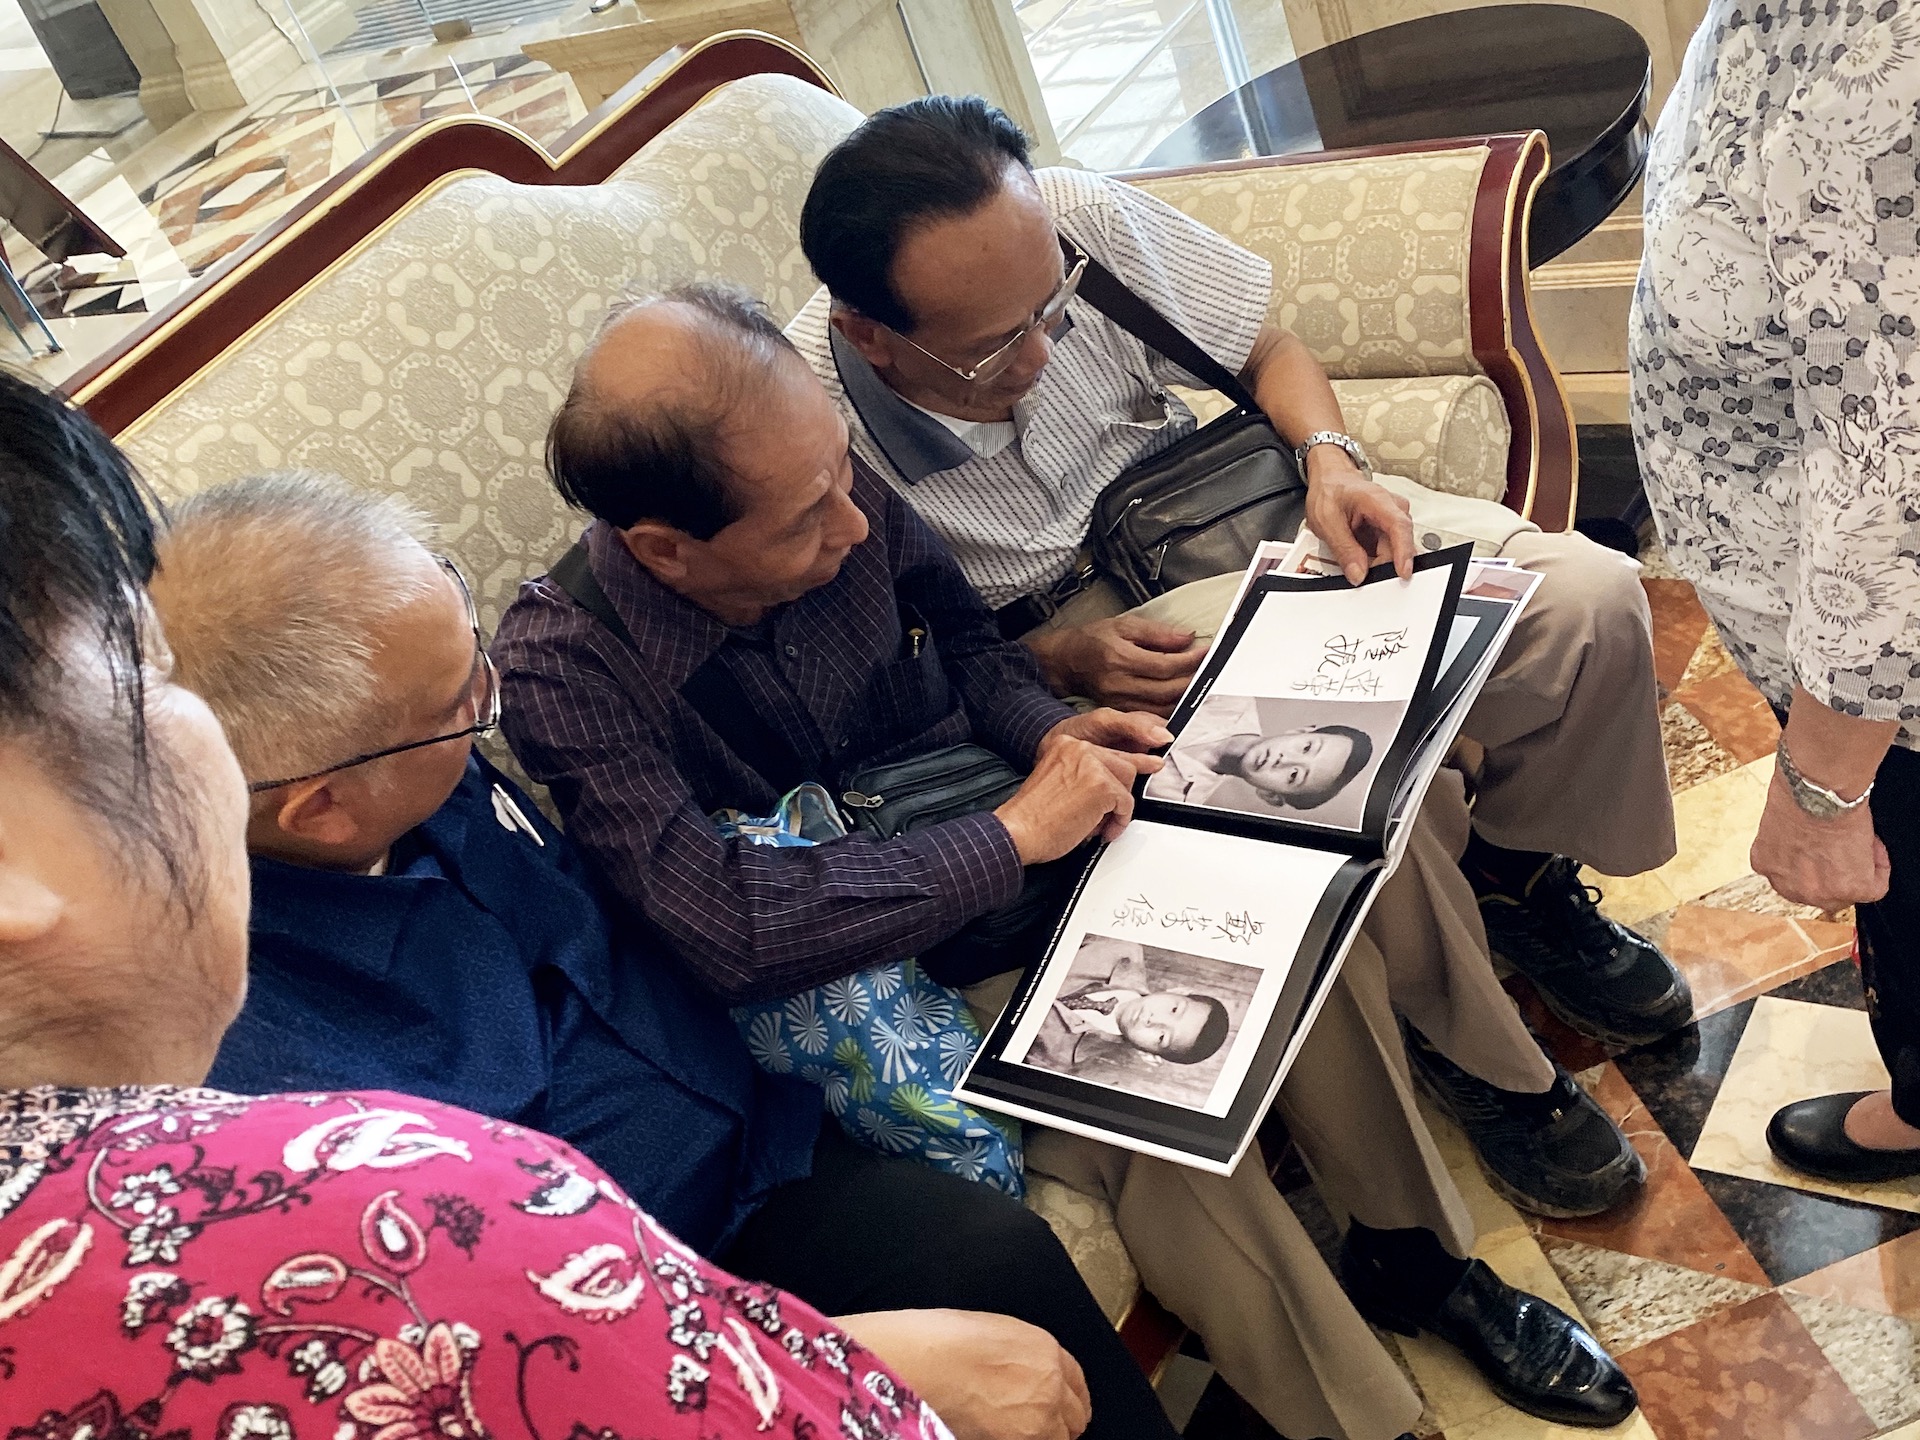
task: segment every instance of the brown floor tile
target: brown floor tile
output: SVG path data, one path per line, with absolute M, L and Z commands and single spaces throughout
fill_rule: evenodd
M 1644 1413 L 1660 1440 L 1866 1440 L 1878 1429 L 1782 1297 L 1769 1293 L 1617 1357 L 1637 1387 Z
M 1588 1069 L 1609 1059 L 1612 1053 L 1605 1045 L 1575 1032 L 1551 1012 L 1525 977 L 1511 974 L 1502 982 L 1527 1024 L 1549 1055 L 1570 1070 L 1576 1072 Z
M 1664 690 L 1670 691 L 1680 684 L 1708 627 L 1708 619 L 1689 582 L 1675 579 L 1642 579 L 1642 584 L 1648 596 L 1653 618 L 1653 641 L 1657 679 Z
M 1785 1288 L 1888 1315 L 1920 1320 L 1920 1231 L 1900 1237 L 1790 1282 Z
M 1780 728 L 1769 706 L 1742 673 L 1734 672 L 1721 674 L 1697 684 L 1686 685 L 1673 696 L 1695 716 L 1717 743 L 1744 765 L 1774 752 Z
M 1664 948 L 1692 986 L 1696 1018 L 1703 1018 L 1831 963 L 1831 949 L 1849 944 L 1850 933 L 1844 927 L 1817 921 L 1798 921 L 1783 916 L 1749 913 L 1691 904 L 1676 909 L 1666 929 Z
M 1664 705 L 1661 712 L 1662 743 L 1672 791 L 1677 793 L 1703 781 L 1738 768 L 1740 761 L 1716 741 L 1692 710 L 1676 699 Z
M 1756 1286 L 1770 1286 L 1768 1278 L 1618 1068 L 1609 1062 L 1589 1089 L 1597 1101 L 1621 1125 L 1648 1168 L 1647 1183 L 1631 1200 L 1605 1215 L 1583 1219 L 1537 1221 L 1539 1233 L 1611 1251 L 1653 1259 Z

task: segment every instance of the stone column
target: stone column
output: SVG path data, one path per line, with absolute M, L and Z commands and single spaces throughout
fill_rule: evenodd
M 807 51 L 830 75 L 850 103 L 867 112 L 928 93 L 980 93 L 1008 112 L 1033 138 L 1037 163 L 1056 163 L 1058 148 L 1011 0 L 789 0 Z
M 191 111 L 229 109 L 249 105 L 272 93 L 281 81 L 311 61 L 306 38 L 323 51 L 352 31 L 355 11 L 349 0 L 302 0 L 299 26 L 283 0 L 102 0 L 103 10 L 142 74 L 141 104 L 158 129 L 174 123 Z

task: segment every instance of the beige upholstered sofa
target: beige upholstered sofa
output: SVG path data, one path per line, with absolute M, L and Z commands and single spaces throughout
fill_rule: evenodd
M 69 388 L 125 445 L 164 496 L 267 468 L 314 467 L 407 495 L 430 513 L 470 576 L 489 627 L 524 579 L 544 572 L 582 524 L 558 503 L 543 471 L 543 434 L 596 319 L 620 293 L 698 276 L 730 278 L 762 296 L 784 321 L 815 289 L 795 232 L 813 166 L 859 118 L 794 51 L 764 38 L 732 37 L 659 64 L 591 117 L 552 160 L 490 120 L 438 121 L 393 141 L 237 256 Z M 1349 424 L 1384 468 L 1434 487 L 1511 502 L 1556 525 L 1572 502 L 1571 434 L 1551 371 L 1533 350 L 1524 305 L 1523 208 L 1545 156 L 1537 135 L 1314 163 L 1257 164 L 1140 178 L 1153 192 L 1274 260 L 1274 318 L 1303 336 L 1335 376 Z M 1041 1181 L 1032 1200 L 1059 1230 L 1116 1322 L 1134 1306 L 1138 1283 L 1102 1204 Z

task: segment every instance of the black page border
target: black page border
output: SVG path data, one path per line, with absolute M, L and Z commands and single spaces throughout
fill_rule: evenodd
M 1512 608 L 1513 602 L 1473 596 L 1461 595 L 1457 600 L 1456 615 L 1475 618 L 1475 628 L 1453 665 L 1443 674 L 1437 676 L 1426 698 L 1427 708 L 1426 726 L 1421 732 L 1422 740 L 1440 719 L 1447 705 L 1463 688 L 1473 669 L 1491 646 L 1494 638 Z
M 1221 1164 L 1229 1163 L 1245 1135 L 1261 1120 L 1272 1080 L 1309 1002 L 1320 989 L 1336 948 L 1334 942 L 1367 896 L 1381 869 L 1378 862 L 1352 857 L 1335 872 L 1315 908 L 1232 1107 L 1225 1116 L 1211 1116 L 1167 1102 L 1150 1100 L 1002 1058 L 1017 1025 L 1033 1003 L 1044 964 L 1031 972 L 982 1045 L 959 1091 L 963 1097 L 990 1108 L 997 1099 Z M 1052 957 L 1065 933 L 1065 918 L 1048 953 Z M 1085 876 L 1072 901 L 1078 903 Z
M 1416 687 L 1394 739 L 1375 771 L 1359 831 L 1145 797 L 1145 775 L 1135 782 L 1135 817 L 1170 825 L 1377 857 L 1383 855 L 1392 801 L 1408 759 L 1430 726 L 1427 699 L 1433 689 L 1447 631 L 1460 598 L 1473 547 L 1466 543 L 1415 557 L 1415 572 L 1451 566 L 1451 573 Z M 1210 690 L 1267 595 L 1334 592 L 1356 589 L 1344 576 L 1268 575 L 1252 581 L 1201 673 L 1167 723 L 1176 740 Z M 1369 570 L 1368 583 L 1392 579 L 1397 574 L 1390 562 Z

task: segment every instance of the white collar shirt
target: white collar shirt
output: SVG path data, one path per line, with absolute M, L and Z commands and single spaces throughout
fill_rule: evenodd
M 1195 379 L 1076 298 L 1040 380 L 1014 408 L 1015 441 L 983 457 L 936 418 L 901 398 L 829 324 L 829 298 L 823 289 L 796 316 L 786 331 L 848 419 L 855 451 L 895 486 L 951 548 L 969 579 L 994 608 L 1049 589 L 1072 570 L 1087 536 L 1095 499 L 1123 470 L 1193 432 L 1194 413 L 1166 390 L 1170 384 L 1201 388 Z M 1243 369 L 1267 313 L 1273 280 L 1269 263 L 1137 188 L 1090 172 L 1043 168 L 1034 176 L 1060 233 L 1105 265 L 1230 371 Z

